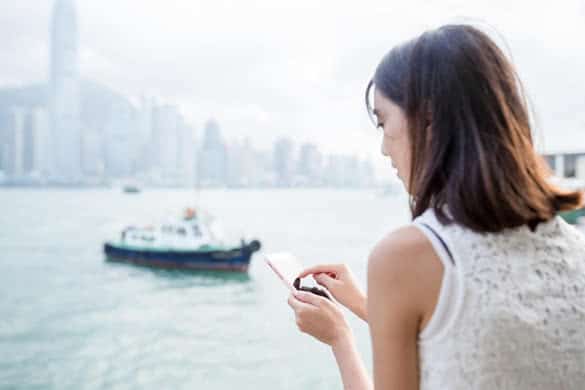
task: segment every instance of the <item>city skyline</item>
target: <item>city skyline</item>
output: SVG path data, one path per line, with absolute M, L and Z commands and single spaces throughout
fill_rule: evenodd
M 323 156 L 313 144 L 308 146 L 319 157 L 318 163 L 303 161 L 303 170 L 290 169 L 285 172 L 280 168 L 283 158 L 276 149 L 272 157 L 263 156 L 247 141 L 241 146 L 222 138 L 219 124 L 213 119 L 208 120 L 198 145 L 195 139 L 195 131 L 186 121 L 178 105 L 159 103 L 154 99 L 143 98 L 139 104 L 135 104 L 106 87 L 88 84 L 79 70 L 79 33 L 75 0 L 55 0 L 50 29 L 49 81 L 46 88 L 33 85 L 11 90 L 0 90 L 4 96 L 0 105 L 0 147 L 0 168 L 3 172 L 2 181 L 12 185 L 55 185 L 104 184 L 116 179 L 135 179 L 146 185 L 192 186 L 194 182 L 208 186 L 369 186 L 375 182 L 371 164 L 352 157 L 336 156 Z M 293 141 L 282 138 L 289 146 L 286 155 L 286 165 L 295 166 L 297 157 L 292 154 Z M 361 176 L 361 179 L 351 179 L 351 175 Z
M 158 96 L 159 100 L 180 106 L 180 112 L 200 135 L 209 117 L 220 118 L 226 138 L 249 138 L 267 150 L 277 138 L 289 136 L 298 143 L 313 142 L 326 153 L 348 153 L 371 158 L 378 172 L 385 172 L 389 163 L 379 155 L 378 134 L 368 123 L 363 104 L 363 88 L 376 63 L 391 46 L 437 24 L 466 21 L 479 23 L 512 55 L 536 113 L 536 142 L 544 150 L 585 149 L 582 89 L 585 85 L 585 75 L 579 70 L 585 66 L 585 44 L 577 38 L 584 35 L 585 8 L 580 1 L 563 1 L 547 6 L 525 2 L 445 2 L 423 1 L 399 5 L 378 1 L 368 2 L 362 7 L 339 4 L 302 2 L 273 4 L 262 0 L 240 5 L 232 2 L 200 3 L 115 1 L 99 2 L 77 1 L 80 23 L 80 67 L 82 74 L 127 96 L 136 106 L 142 96 Z M 46 61 L 51 2 L 24 0 L 16 4 L 5 4 L 0 17 L 11 34 L 3 34 L 1 47 L 7 54 L 7 60 L 0 67 L 0 85 L 15 85 L 48 79 L 48 70 L 41 65 Z

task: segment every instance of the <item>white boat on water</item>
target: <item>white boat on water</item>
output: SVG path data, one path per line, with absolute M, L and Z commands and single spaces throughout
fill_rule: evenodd
M 257 239 L 248 243 L 242 239 L 239 245 L 227 245 L 222 238 L 215 219 L 208 214 L 188 208 L 182 217 L 170 220 L 160 225 L 143 227 L 128 226 L 121 231 L 118 239 L 104 244 L 104 251 L 108 259 L 112 261 L 127 262 L 157 267 L 172 268 L 206 269 L 217 270 L 247 271 L 253 253 L 259 250 L 261 245 Z

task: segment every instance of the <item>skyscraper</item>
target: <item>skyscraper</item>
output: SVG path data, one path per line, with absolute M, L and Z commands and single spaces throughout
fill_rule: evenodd
M 293 160 L 293 143 L 289 138 L 283 137 L 285 138 L 280 138 L 274 142 L 273 149 L 273 164 L 276 177 L 276 185 L 286 187 L 292 185 L 294 161 Z
M 53 144 L 53 174 L 56 179 L 65 183 L 79 182 L 81 178 L 81 132 L 80 109 L 80 82 L 78 64 L 78 39 L 77 18 L 74 0 L 55 0 L 51 27 L 50 102 L 50 111 L 51 133 Z
M 302 178 L 304 185 L 312 186 L 321 184 L 322 176 L 322 163 L 323 157 L 316 145 L 309 143 L 305 143 L 300 147 L 298 163 L 297 172 Z
M 226 144 L 221 135 L 219 125 L 214 119 L 210 119 L 205 125 L 202 143 L 200 148 L 198 172 L 198 179 L 201 184 L 208 186 L 220 186 L 226 184 L 227 162 L 227 155 Z
M 26 175 L 30 178 L 34 177 L 39 178 L 47 175 L 47 163 L 49 150 L 48 139 L 49 141 L 48 126 L 48 120 L 46 108 L 42 107 L 36 107 L 30 108 L 26 107 L 24 114 L 23 160 L 22 162 L 23 168 L 22 173 Z
M 181 118 L 178 107 L 174 105 L 166 104 L 158 108 L 158 121 L 159 143 L 156 145 L 159 149 L 160 167 L 163 176 L 173 181 L 176 177 L 178 169 L 178 160 L 179 134 L 181 122 Z
M 5 134 L 5 141 L 4 160 L 3 165 L 9 178 L 20 179 L 24 172 L 25 123 L 26 119 L 26 110 L 21 107 L 12 107 L 9 112 L 9 125 L 7 134 Z

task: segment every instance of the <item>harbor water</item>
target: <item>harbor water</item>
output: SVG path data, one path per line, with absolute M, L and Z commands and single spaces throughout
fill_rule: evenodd
M 351 266 L 364 288 L 369 249 L 386 233 L 409 220 L 405 195 L 384 196 L 375 190 L 209 190 L 198 194 L 185 190 L 147 190 L 135 195 L 125 194 L 118 189 L 66 190 L 37 190 L 7 189 L 0 191 L 0 329 L 0 389 L 339 389 L 341 383 L 332 354 L 326 346 L 297 330 L 293 314 L 286 302 L 288 292 L 263 261 L 263 252 L 292 251 L 305 265 L 343 261 Z M 116 236 L 125 225 L 148 225 L 197 203 L 219 219 L 229 238 L 258 238 L 263 244 L 262 250 L 255 254 L 248 274 L 162 270 L 105 262 L 102 250 L 103 241 Z M 371 367 L 369 338 L 366 325 L 346 311 L 367 366 Z

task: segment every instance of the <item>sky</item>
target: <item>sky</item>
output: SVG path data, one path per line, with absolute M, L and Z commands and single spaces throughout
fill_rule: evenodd
M 534 1 L 414 0 L 410 1 L 278 0 L 98 0 L 76 0 L 80 33 L 80 68 L 82 77 L 100 82 L 138 102 L 141 96 L 156 97 L 160 103 L 177 104 L 188 121 L 200 132 L 208 118 L 216 118 L 227 139 L 250 137 L 257 147 L 268 148 L 277 137 L 288 136 L 296 143 L 309 142 L 318 144 L 325 153 L 347 153 L 370 159 L 378 168 L 390 164 L 380 156 L 380 135 L 369 122 L 364 105 L 364 89 L 380 59 L 392 47 L 429 29 L 448 23 L 471 23 L 487 31 L 511 57 L 525 86 L 534 113 L 537 147 L 544 151 L 585 150 L 585 0 Z M 0 86 L 23 85 L 48 79 L 49 26 L 53 0 L 3 0 L 0 6 Z

